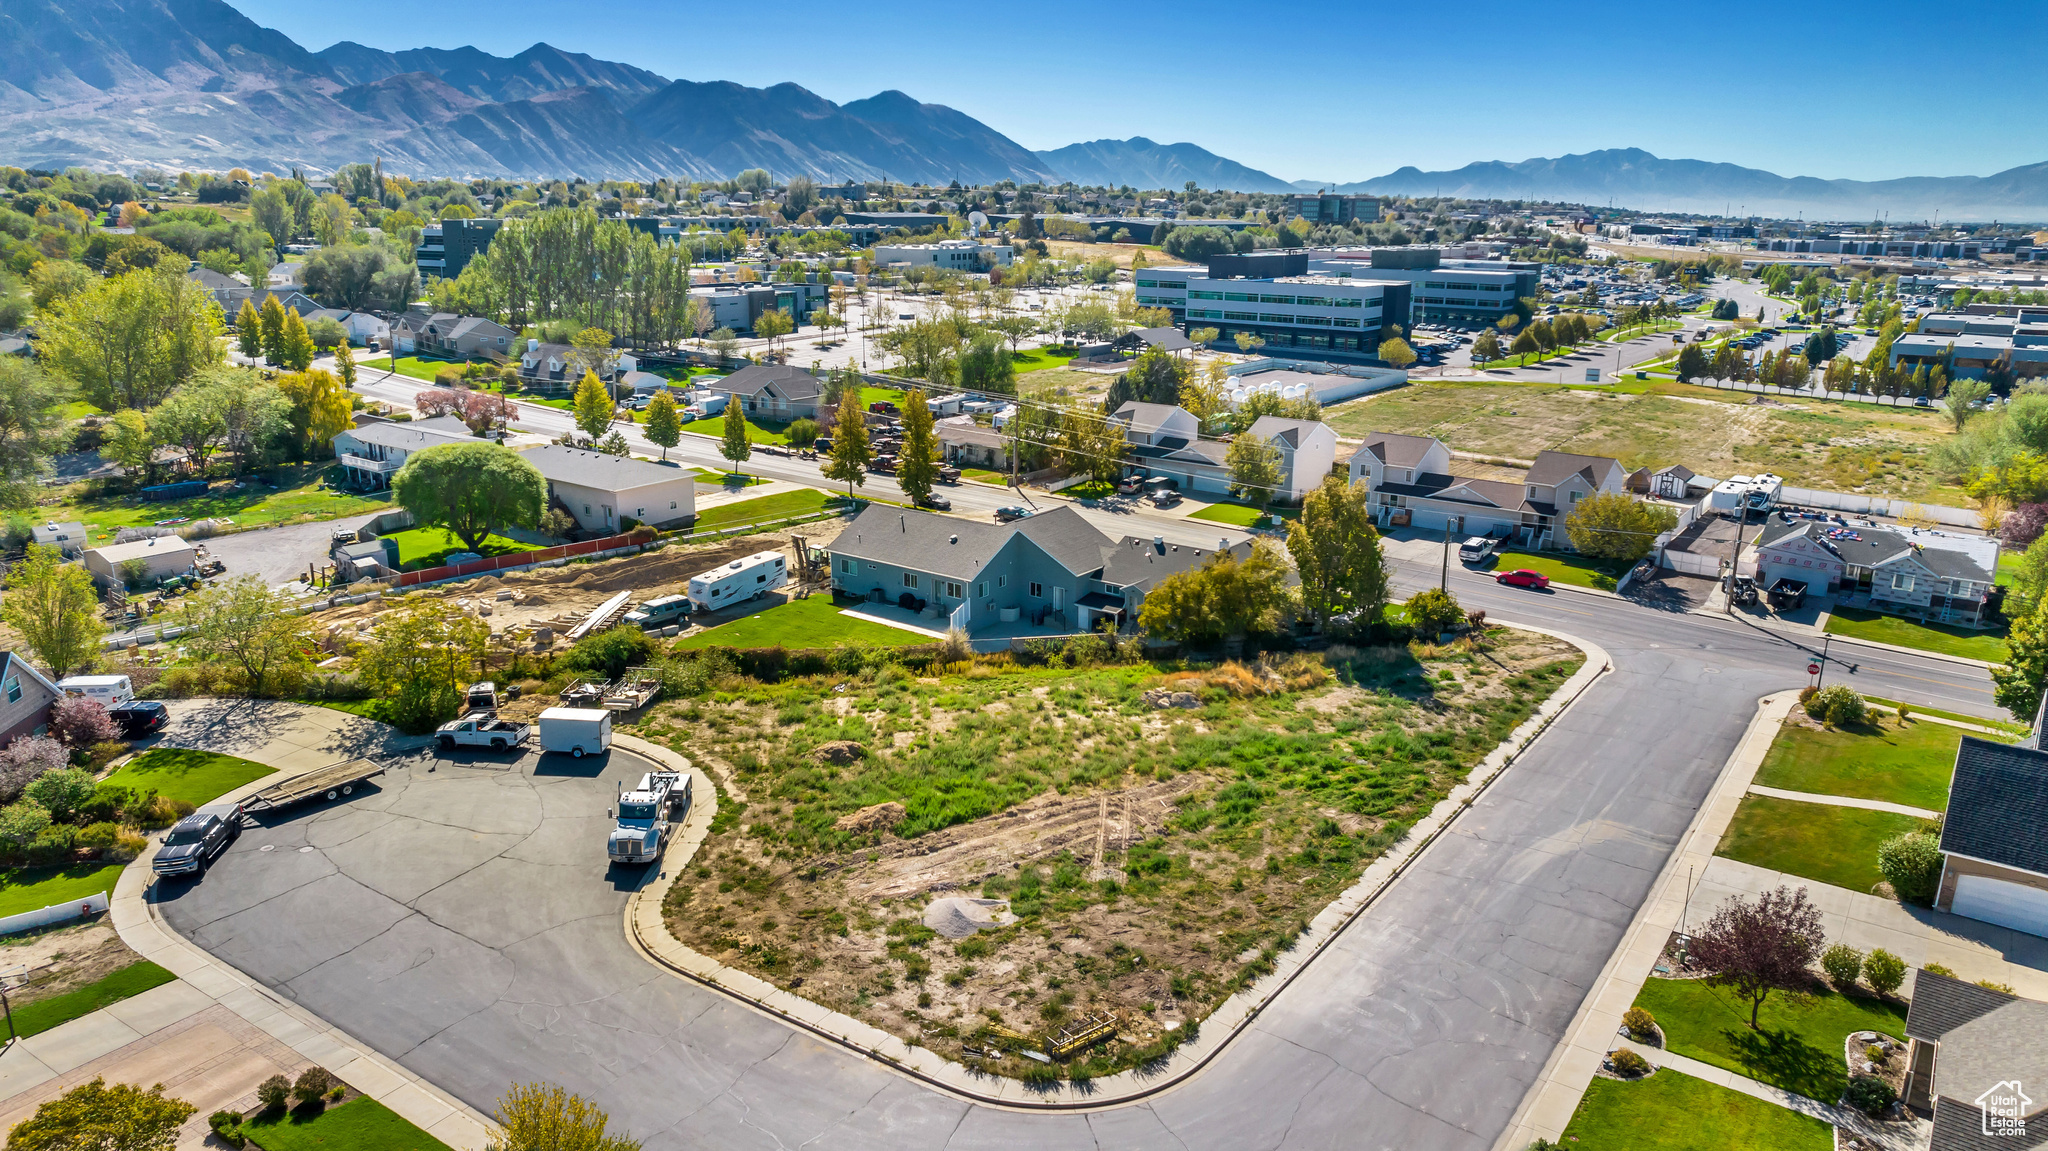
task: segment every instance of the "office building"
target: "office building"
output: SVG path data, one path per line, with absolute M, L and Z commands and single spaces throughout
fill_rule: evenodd
M 1238 333 L 1259 338 L 1267 354 L 1284 357 L 1355 362 L 1374 360 L 1386 323 L 1407 324 L 1411 294 L 1408 282 L 1310 273 L 1310 254 L 1301 249 L 1212 256 L 1207 266 L 1179 265 L 1141 269 L 1134 278 L 1139 304 L 1172 310 L 1176 324 L 1188 328 L 1213 327 L 1219 329 L 1217 347 L 1234 347 Z
M 416 250 L 416 262 L 422 282 L 431 277 L 456 279 L 473 258 L 487 250 L 492 239 L 504 221 L 496 219 L 450 219 L 424 227 L 421 241 Z
M 1349 224 L 1355 221 L 1370 223 L 1377 222 L 1380 215 L 1380 201 L 1375 197 L 1352 195 L 1323 194 L 1296 194 L 1288 199 L 1292 213 L 1314 224 Z
M 1404 322 L 1491 324 L 1513 309 L 1518 298 L 1536 296 L 1542 274 L 1537 263 L 1446 258 L 1443 250 L 1432 246 L 1349 250 L 1311 250 L 1308 269 L 1311 273 L 1346 278 L 1406 281 L 1412 288 L 1412 314 Z
M 940 268 L 972 273 L 985 272 L 992 267 L 1006 267 L 1012 263 L 1013 249 L 1006 243 L 991 244 L 969 239 L 953 239 L 925 244 L 877 244 L 874 248 L 874 263 L 881 267 L 921 267 Z

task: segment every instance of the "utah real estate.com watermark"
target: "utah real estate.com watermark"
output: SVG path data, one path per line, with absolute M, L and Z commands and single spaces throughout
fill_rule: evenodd
M 2020 1080 L 2009 1080 L 1998 1083 L 1983 1093 L 1974 1101 L 1980 1108 L 1982 1133 L 1987 1136 L 2026 1136 L 2026 1117 L 2034 1102 L 2023 1092 Z

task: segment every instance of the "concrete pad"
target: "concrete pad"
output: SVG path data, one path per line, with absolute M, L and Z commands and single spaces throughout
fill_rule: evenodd
M 104 1012 L 95 1012 L 22 1041 L 16 1046 L 31 1052 L 44 1065 L 61 1074 L 123 1047 L 141 1038 L 141 1034 L 124 1022 Z
M 182 980 L 157 987 L 104 1008 L 105 1013 L 128 1025 L 141 1035 L 147 1035 L 214 1005 L 214 999 Z

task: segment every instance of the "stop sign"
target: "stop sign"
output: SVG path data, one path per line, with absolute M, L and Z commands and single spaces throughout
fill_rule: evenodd
M 1806 670 L 1809 675 L 1816 675 L 1820 673 L 1822 667 L 1817 663 L 1809 663 Z

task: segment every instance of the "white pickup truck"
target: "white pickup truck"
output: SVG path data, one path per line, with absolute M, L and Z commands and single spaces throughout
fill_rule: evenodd
M 493 712 L 471 712 L 454 721 L 440 726 L 436 731 L 436 743 L 443 750 L 452 750 L 461 746 L 486 747 L 493 751 L 504 751 L 525 743 L 532 731 L 531 725 L 501 720 Z

